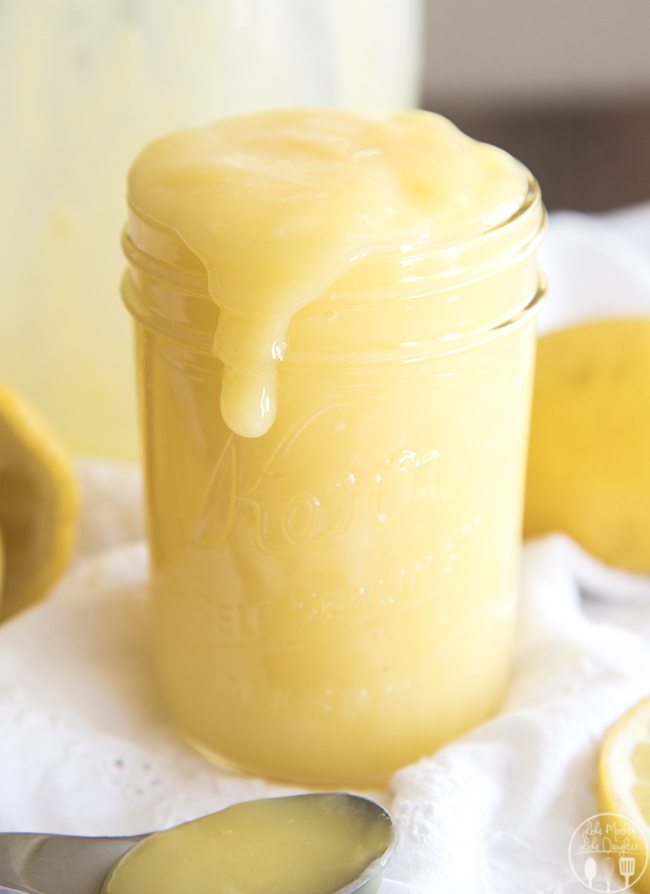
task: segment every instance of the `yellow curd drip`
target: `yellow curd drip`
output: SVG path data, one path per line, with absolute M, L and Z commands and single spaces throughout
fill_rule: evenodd
M 220 310 L 213 348 L 224 367 L 220 402 L 223 418 L 233 433 L 256 438 L 269 431 L 277 412 L 277 368 L 286 354 L 289 325 L 299 310 L 332 288 L 351 268 L 361 268 L 374 258 L 397 254 L 397 266 L 415 262 L 446 245 L 470 240 L 510 218 L 521 206 L 530 184 L 526 170 L 500 149 L 469 139 L 443 117 L 419 110 L 404 111 L 383 119 L 368 119 L 343 111 L 296 108 L 219 121 L 213 124 L 168 135 L 148 145 L 131 168 L 129 183 L 130 206 L 142 219 L 175 233 L 206 267 L 210 295 Z

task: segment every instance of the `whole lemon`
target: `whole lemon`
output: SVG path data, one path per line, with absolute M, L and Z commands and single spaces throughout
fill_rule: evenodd
M 588 551 L 610 564 L 635 571 L 650 572 L 650 317 L 591 321 L 548 334 L 539 340 L 528 465 L 524 531 L 529 536 L 564 530 Z
M 25 399 L 8 385 L 0 380 L 0 621 L 7 619 L 44 597 L 68 565 L 73 550 L 78 501 L 76 482 L 71 462 L 66 450 L 55 435 Z

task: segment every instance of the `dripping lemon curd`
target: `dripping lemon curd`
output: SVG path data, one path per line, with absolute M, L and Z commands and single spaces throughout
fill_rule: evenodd
M 470 139 L 439 115 L 416 110 L 374 120 L 335 110 L 289 109 L 230 119 L 163 137 L 146 147 L 130 170 L 124 299 L 135 316 L 147 484 L 157 662 L 169 705 L 183 732 L 207 754 L 229 765 L 284 778 L 326 783 L 375 782 L 486 716 L 496 705 L 506 678 L 512 640 L 523 476 L 534 346 L 534 321 L 541 290 L 534 253 L 545 219 L 537 185 L 525 168 L 505 152 Z

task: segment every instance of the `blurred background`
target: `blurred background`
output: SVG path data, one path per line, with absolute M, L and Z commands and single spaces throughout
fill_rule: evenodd
M 128 165 L 143 144 L 160 133 L 224 115 L 295 103 L 345 106 L 370 112 L 420 104 L 448 115 L 473 136 L 503 146 L 524 161 L 538 177 L 548 207 L 600 211 L 650 198 L 650 0 L 548 0 L 540 4 L 515 0 L 241 0 L 0 0 L 0 203 L 0 262 L 3 272 L 0 377 L 22 390 L 77 453 L 133 458 L 136 453 L 136 421 L 129 321 L 118 297 L 123 262 L 118 237 L 125 218 L 125 182 Z
M 425 107 L 445 113 L 473 136 L 502 146 L 521 159 L 537 174 L 548 208 L 572 208 L 591 211 L 604 210 L 650 198 L 650 1 L 640 0 L 547 0 L 541 3 L 500 0 L 426 0 L 425 53 L 423 100 Z

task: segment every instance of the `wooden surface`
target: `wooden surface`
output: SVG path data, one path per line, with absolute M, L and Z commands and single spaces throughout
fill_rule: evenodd
M 524 162 L 534 173 L 539 181 L 548 208 L 573 208 L 586 211 L 600 211 L 650 199 L 650 94 L 647 103 L 599 108 L 574 108 L 496 111 L 492 112 L 446 108 L 437 109 L 450 117 L 465 131 L 476 138 L 502 146 Z

